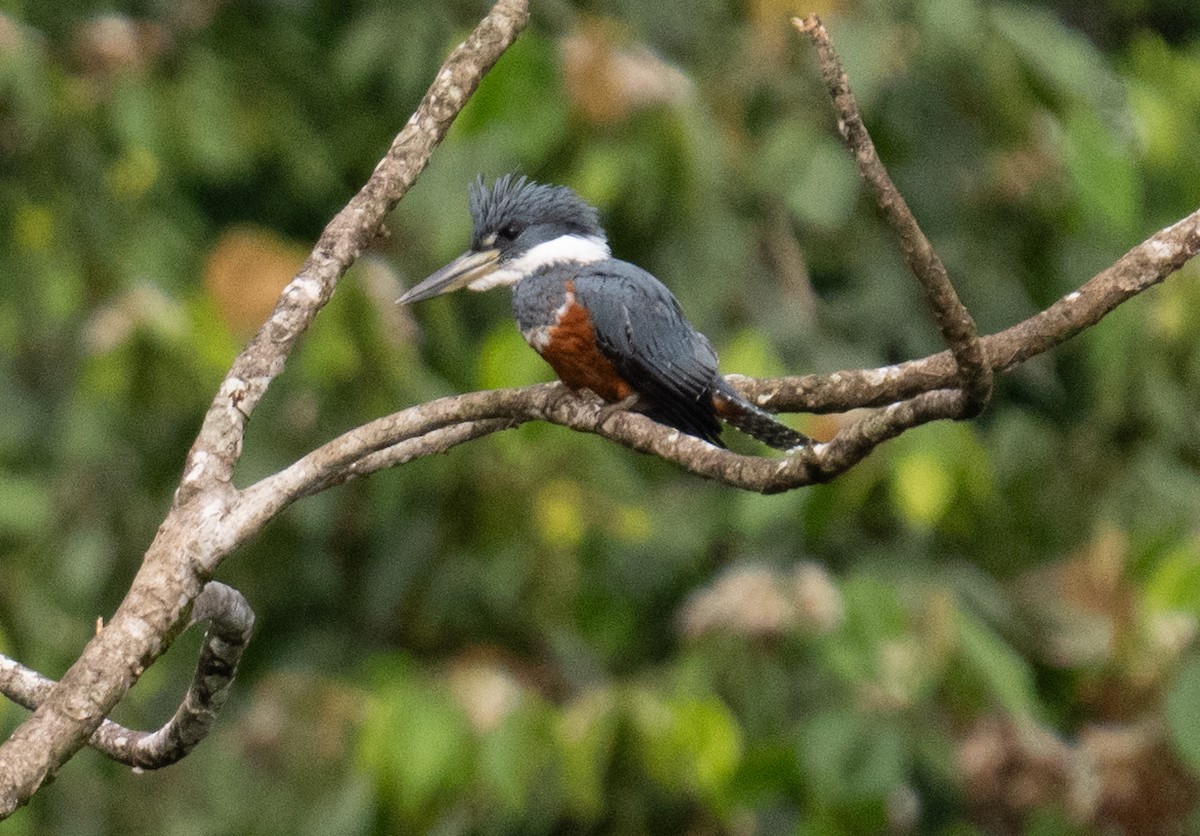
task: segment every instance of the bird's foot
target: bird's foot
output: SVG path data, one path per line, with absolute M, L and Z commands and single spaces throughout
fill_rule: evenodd
M 612 416 L 619 412 L 626 412 L 630 411 L 639 403 L 639 396 L 636 394 L 632 394 L 616 402 L 608 403 L 598 412 L 596 424 L 597 428 L 602 428 Z

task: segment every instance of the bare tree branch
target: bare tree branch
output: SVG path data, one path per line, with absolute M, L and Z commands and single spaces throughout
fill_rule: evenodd
M 8 816 L 89 739 L 104 717 L 183 627 L 194 601 L 222 558 L 239 542 L 225 534 L 224 520 L 237 504 L 238 494 L 231 482 L 232 469 L 240 455 L 245 423 L 273 378 L 281 372 L 294 345 L 333 292 L 341 275 L 377 233 L 382 219 L 409 188 L 479 82 L 523 28 L 528 18 L 527 0 L 499 0 L 463 44 L 451 52 L 419 106 L 363 188 L 329 224 L 298 275 L 288 284 L 270 318 L 233 364 L 214 399 L 186 461 L 183 477 L 165 522 L 160 527 L 127 596 L 107 626 L 89 644 L 31 717 L 0 747 L 0 819 Z
M 597 399 L 576 396 L 558 382 L 515 389 L 492 390 L 446 397 L 398 412 L 354 429 L 320 447 L 282 471 L 244 490 L 240 504 L 226 520 L 230 535 L 240 540 L 250 537 L 292 501 L 368 472 L 444 451 L 460 443 L 536 419 L 603 436 L 629 448 L 679 464 L 694 473 L 739 488 L 770 494 L 825 481 L 853 466 L 879 444 L 913 426 L 933 420 L 956 417 L 964 401 L 960 390 L 936 390 L 868 414 L 839 433 L 832 441 L 801 450 L 784 459 L 739 454 L 725 450 L 634 413 L 609 414 Z
M 209 623 L 193 680 L 183 700 L 171 720 L 156 732 L 135 731 L 105 719 L 90 738 L 89 744 L 114 760 L 138 769 L 156 769 L 173 764 L 188 754 L 209 732 L 227 698 L 235 676 L 238 663 L 251 635 L 255 617 L 247 601 L 236 589 L 211 581 L 196 599 L 190 624 Z M 55 685 L 53 681 L 0 654 L 0 692 L 27 709 L 34 709 L 48 698 Z

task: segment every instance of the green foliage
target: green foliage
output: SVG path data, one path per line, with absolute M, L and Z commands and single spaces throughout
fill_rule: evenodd
M 1067 344 L 1004 375 L 984 417 L 907 433 L 831 484 L 774 497 L 740 494 L 589 436 L 529 425 L 299 502 L 220 569 L 258 610 L 259 630 L 218 731 L 177 767 L 137 777 L 84 752 L 8 826 L 16 833 L 555 833 L 559 832 L 982 833 L 1001 820 L 1026 833 L 1088 832 L 1065 793 L 1014 810 L 981 789 L 978 730 L 1006 720 L 1071 742 L 1144 721 L 1170 736 L 1155 764 L 1200 780 L 1195 635 L 1199 621 L 1200 269 L 1193 265 Z M 323 225 L 362 182 L 484 5 L 368 2 L 353 4 L 11 4 L 0 15 L 0 650 L 57 675 L 123 594 L 170 501 L 186 452 L 221 376 Z M 398 310 L 396 296 L 467 246 L 466 184 L 511 170 L 576 188 L 600 208 L 616 252 L 663 278 L 720 351 L 725 371 L 764 376 L 882 365 L 941 349 L 919 294 L 843 151 L 808 45 L 789 28 L 787 3 L 535 3 L 532 27 L 489 75 L 369 254 L 349 274 L 253 417 L 236 481 L 245 486 L 360 422 L 449 393 L 549 380 L 551 371 L 522 343 L 502 294 L 461 294 Z M 1187 4 L 984 3 L 973 0 L 868 1 L 826 16 L 881 154 L 985 332 L 1010 326 L 1072 290 L 1144 236 L 1200 206 L 1200 20 Z M 190 674 L 197 638 L 186 634 L 119 708 L 118 720 L 150 728 L 169 716 Z M 1106 826 L 1148 821 L 1158 788 L 1139 785 Z M 794 423 L 822 439 L 836 432 L 837 417 L 799 416 Z M 0 732 L 14 728 L 25 712 L 0 704 Z M 736 450 L 765 452 L 730 432 Z
M 844 824 L 862 832 L 887 828 L 884 805 L 888 794 L 902 784 L 908 771 L 906 744 L 901 731 L 886 722 L 865 722 L 858 712 L 841 709 L 830 709 L 809 719 L 799 736 L 797 755 L 810 792 L 820 806 L 837 811 Z
M 1028 663 L 1013 648 L 968 614 L 960 612 L 958 634 L 962 663 L 968 677 L 983 683 L 983 692 L 990 696 L 1009 714 L 1021 721 L 1028 720 L 1036 709 L 1036 696 L 1033 677 Z
M 1200 727 L 1197 726 L 1196 719 L 1200 710 L 1200 665 L 1194 659 L 1181 670 L 1167 695 L 1166 702 L 1166 714 L 1175 747 L 1192 769 L 1200 771 Z
M 377 672 L 379 691 L 368 703 L 361 729 L 361 766 L 374 777 L 382 801 L 409 827 L 426 828 L 439 807 L 454 797 L 470 779 L 470 767 L 474 760 L 473 744 L 466 719 L 445 695 L 408 673 L 405 666 Z
M 727 795 L 729 784 L 739 765 L 742 747 L 741 737 L 736 721 L 717 699 L 661 699 L 657 694 L 642 692 L 630 695 L 632 718 L 650 777 L 670 790 L 693 795 L 720 812 L 728 809 Z

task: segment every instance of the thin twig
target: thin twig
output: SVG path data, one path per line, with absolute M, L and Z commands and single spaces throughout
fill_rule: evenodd
M 839 115 L 838 128 L 841 138 L 854 157 L 864 181 L 872 188 L 887 221 L 897 235 L 906 264 L 921 284 L 937 325 L 957 364 L 961 385 L 966 393 L 961 418 L 974 417 L 985 407 L 992 393 L 992 369 L 988 362 L 973 319 L 957 295 L 942 261 L 924 234 L 903 197 L 893 183 L 878 155 L 864 123 L 847 75 L 825 27 L 816 15 L 802 19 L 794 18 L 792 23 L 811 39 L 817 51 L 822 75 Z

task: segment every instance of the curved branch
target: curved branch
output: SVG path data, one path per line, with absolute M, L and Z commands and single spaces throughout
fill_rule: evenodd
M 635 413 L 610 413 L 599 400 L 575 395 L 557 382 L 516 389 L 491 390 L 446 397 L 410 408 L 360 426 L 314 450 L 288 468 L 247 488 L 237 509 L 227 519 L 228 535 L 240 541 L 254 534 L 285 507 L 303 496 L 355 477 L 446 450 L 460 443 L 530 421 L 541 420 L 607 438 L 631 449 L 679 464 L 693 473 L 742 489 L 766 493 L 775 493 L 830 480 L 864 458 L 875 446 L 911 427 L 934 420 L 957 417 L 965 401 L 961 390 L 936 390 L 872 412 L 838 432 L 831 441 L 800 449 L 783 459 L 741 454 L 720 448 Z
M 319 447 L 284 470 L 246 489 L 230 520 L 228 536 L 243 539 L 296 499 L 364 474 L 444 451 L 461 443 L 532 420 L 542 420 L 602 436 L 630 448 L 675 462 L 692 472 L 743 489 L 772 493 L 828 480 L 864 458 L 873 447 L 914 425 L 962 415 L 969 396 L 958 388 L 958 370 L 950 351 L 922 359 L 878 369 L 760 380 L 733 375 L 727 379 L 759 405 L 779 411 L 831 412 L 883 406 L 839 431 L 831 441 L 781 459 L 746 456 L 718 448 L 632 413 L 609 414 L 597 400 L 574 396 L 559 383 L 455 395 L 415 406 L 360 426 Z M 1200 214 L 1199 210 L 1134 247 L 1112 265 L 1044 311 L 1004 331 L 982 339 L 991 370 L 1005 371 L 1093 325 L 1123 302 L 1162 281 L 1200 251 Z
M 173 764 L 188 754 L 209 732 L 229 693 L 240 659 L 252 632 L 254 615 L 247 601 L 236 589 L 211 581 L 196 599 L 190 625 L 209 622 L 193 680 L 183 700 L 171 720 L 156 732 L 133 731 L 106 718 L 92 735 L 89 744 L 112 759 L 138 769 L 156 769 Z M 48 698 L 55 685 L 54 681 L 0 654 L 0 692 L 24 707 L 33 710 Z

